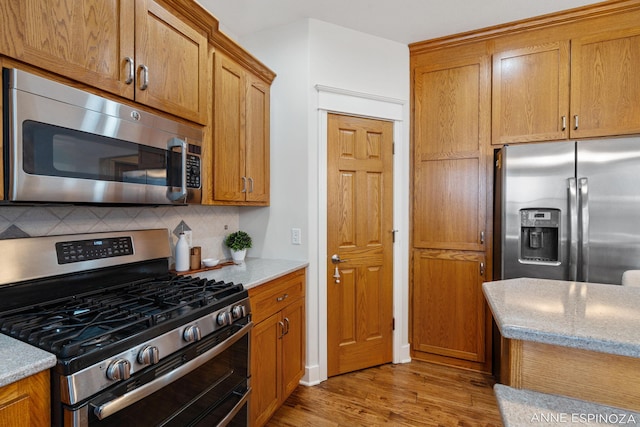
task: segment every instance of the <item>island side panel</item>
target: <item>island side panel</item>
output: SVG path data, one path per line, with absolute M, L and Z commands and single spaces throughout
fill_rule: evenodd
M 640 359 L 630 357 L 528 341 L 504 339 L 503 351 L 502 382 L 514 388 L 527 389 L 544 393 L 560 395 L 634 411 L 640 411 Z

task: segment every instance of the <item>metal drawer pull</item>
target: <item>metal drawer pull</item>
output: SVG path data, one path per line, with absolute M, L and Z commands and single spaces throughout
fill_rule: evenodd
M 242 178 L 241 176 L 242 182 L 242 188 L 241 193 L 246 193 L 247 191 L 247 185 L 246 187 L 247 182 L 247 178 L 243 176 Z
M 577 130 L 579 126 L 579 117 L 578 115 L 574 115 L 574 130 Z
M 565 131 L 566 129 L 566 116 L 562 116 L 561 121 L 562 119 L 562 129 L 560 130 Z
M 283 338 L 285 334 L 285 326 L 283 322 L 281 321 L 278 322 L 278 323 L 281 327 L 281 335 L 277 338 Z
M 250 177 L 248 178 L 250 186 L 249 187 L 249 193 L 253 193 L 254 187 L 254 182 L 253 178 Z
M 287 297 L 288 299 L 288 294 L 285 293 L 283 296 L 279 297 L 276 298 L 277 302 L 281 302 L 285 300 Z

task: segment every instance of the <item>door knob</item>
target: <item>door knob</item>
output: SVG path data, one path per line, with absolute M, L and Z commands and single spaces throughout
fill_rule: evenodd
M 343 263 L 341 262 L 346 262 L 349 260 L 342 260 L 338 254 L 333 254 L 331 258 L 332 263 L 334 264 Z

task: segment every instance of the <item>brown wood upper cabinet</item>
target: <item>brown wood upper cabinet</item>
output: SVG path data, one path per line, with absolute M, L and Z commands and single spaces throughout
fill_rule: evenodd
M 207 55 L 208 43 L 207 35 L 177 14 L 153 0 L 71 0 L 56 2 L 45 0 L 7 0 L 0 3 L 3 30 L 0 34 L 0 53 L 97 88 L 141 103 L 195 122 L 206 123 L 207 119 L 208 71 Z
M 640 132 L 640 82 L 635 75 L 640 66 L 640 28 L 636 27 L 554 42 L 546 43 L 495 53 L 493 59 L 492 143 L 497 144 L 631 134 Z
M 268 205 L 270 198 L 270 124 L 270 85 L 255 75 L 249 70 L 217 50 L 214 55 L 214 80 L 213 179 L 213 203 L 220 204 L 251 205 Z

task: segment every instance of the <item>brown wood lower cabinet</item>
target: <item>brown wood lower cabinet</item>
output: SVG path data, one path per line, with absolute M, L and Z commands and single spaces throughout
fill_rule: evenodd
M 50 426 L 50 378 L 49 371 L 47 370 L 15 382 L 0 388 L 0 426 L 7 427 L 45 427 Z
M 251 333 L 251 384 L 252 390 L 250 410 L 250 426 L 263 426 L 297 386 L 304 373 L 305 359 L 305 293 L 306 279 L 305 270 L 302 269 L 249 290 L 249 294 L 252 308 L 252 318 L 255 325 Z
M 413 281 L 411 303 L 411 341 L 412 357 L 416 359 L 446 364 L 484 371 L 488 371 L 487 343 L 488 329 L 487 310 L 482 291 L 482 283 L 485 278 L 485 253 L 436 250 L 415 250 L 413 258 Z

